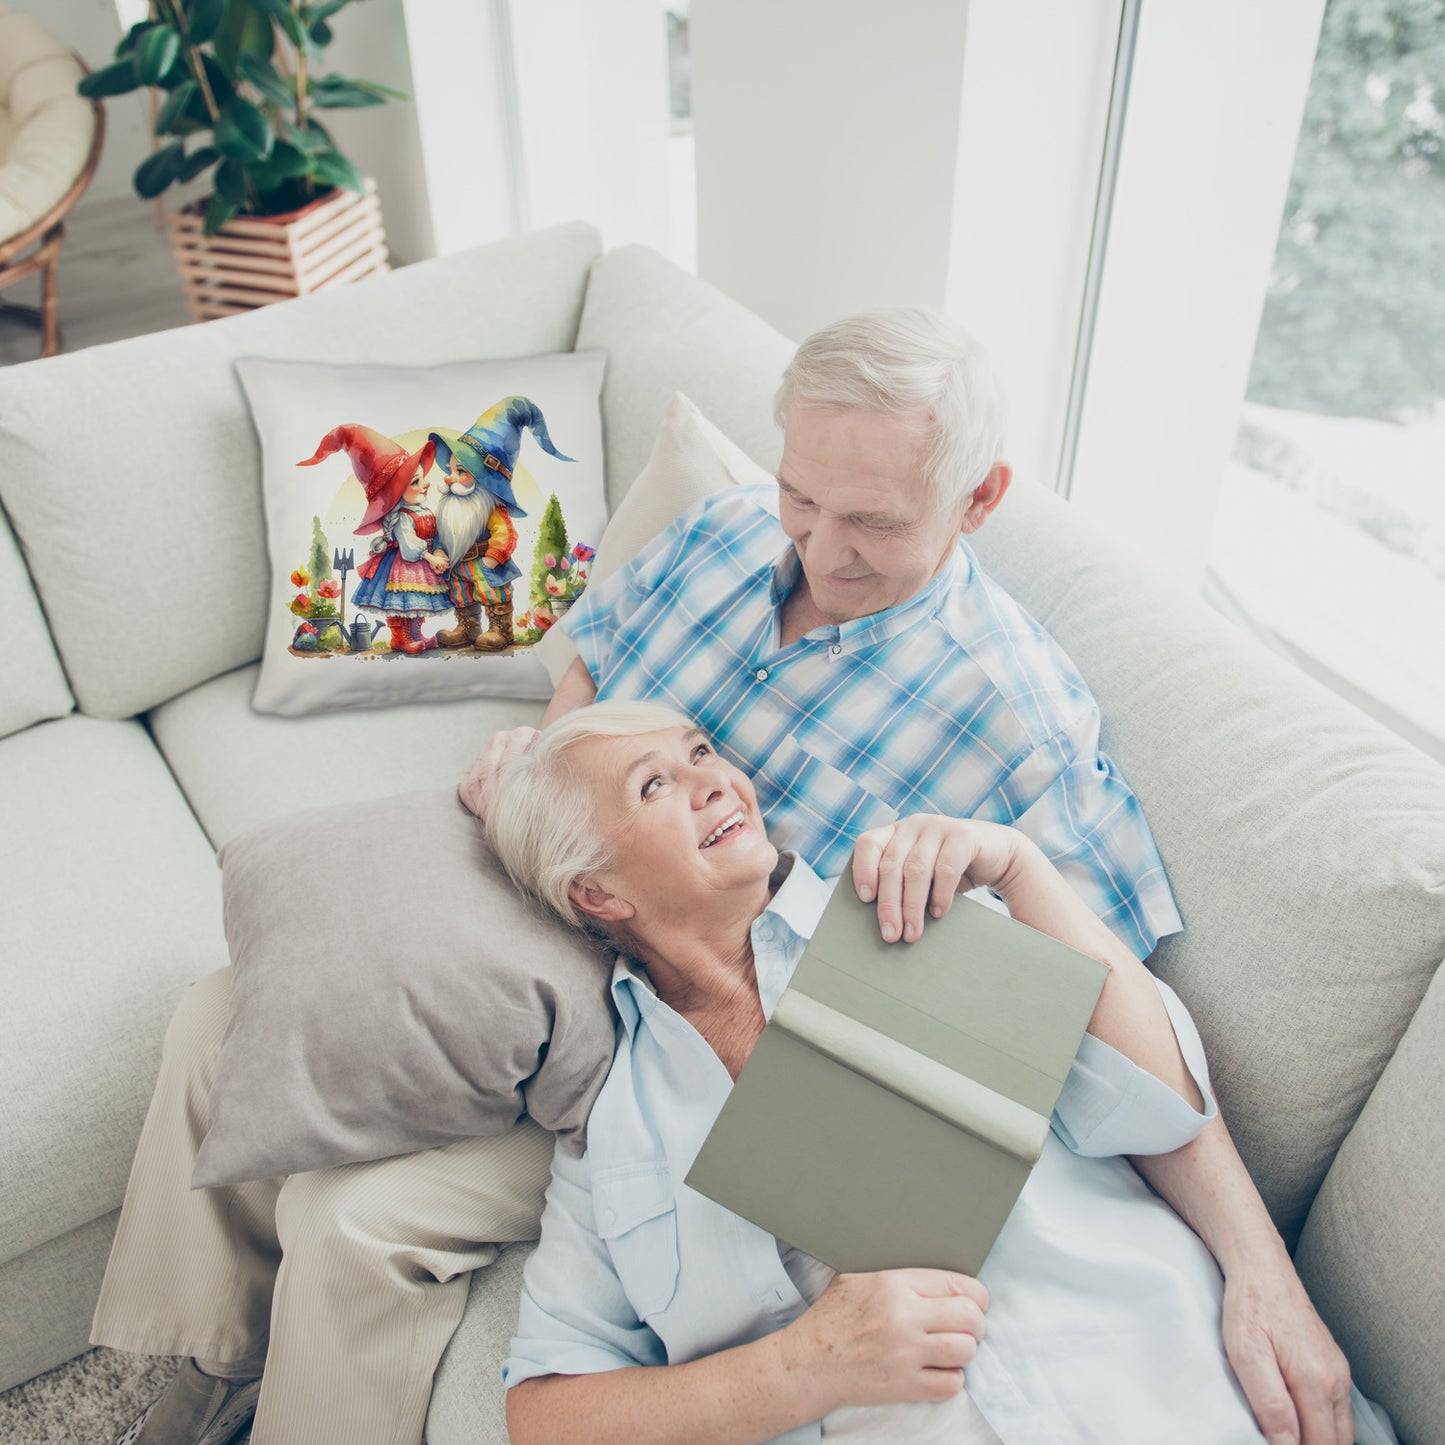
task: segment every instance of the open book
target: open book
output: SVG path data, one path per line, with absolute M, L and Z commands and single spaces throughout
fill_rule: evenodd
M 928 921 L 914 944 L 883 944 L 874 907 L 860 902 L 847 874 L 837 887 L 814 936 L 686 1179 L 688 1185 L 841 1272 L 927 1265 L 976 1275 L 1043 1148 L 1053 1110 L 1107 976 L 1106 966 L 969 898 L 958 898 L 946 918 Z

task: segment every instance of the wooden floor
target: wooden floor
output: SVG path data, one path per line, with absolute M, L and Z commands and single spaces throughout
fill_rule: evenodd
M 130 195 L 95 201 L 83 200 L 67 218 L 58 271 L 61 349 L 65 352 L 190 323 L 165 233 L 156 227 L 154 206 Z M 40 355 L 40 329 L 5 313 L 0 304 L 0 366 L 30 360 Z M 32 278 L 0 293 L 0 302 L 39 303 L 39 278 Z

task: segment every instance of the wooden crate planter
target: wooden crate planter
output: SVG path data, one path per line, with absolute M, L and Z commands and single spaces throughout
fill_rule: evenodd
M 188 305 L 194 322 L 241 313 L 264 305 L 340 285 L 389 269 L 383 224 L 374 180 L 367 180 L 364 196 L 348 190 L 335 191 L 290 214 L 271 217 L 237 217 L 227 222 L 211 237 L 204 236 L 201 214 L 189 210 L 167 216 L 167 225 Z

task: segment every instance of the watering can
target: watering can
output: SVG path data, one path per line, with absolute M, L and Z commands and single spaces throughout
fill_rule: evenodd
M 379 621 L 368 628 L 368 622 L 364 616 L 356 616 L 349 627 L 349 644 L 352 652 L 368 651 L 376 635 L 382 628 L 383 624 Z

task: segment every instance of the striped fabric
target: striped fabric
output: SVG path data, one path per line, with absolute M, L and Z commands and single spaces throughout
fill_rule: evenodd
M 482 553 L 457 562 L 448 574 L 448 596 L 454 606 L 468 606 L 474 603 L 497 604 L 511 600 L 511 587 L 509 583 L 498 584 L 487 577 L 485 568 L 498 569 L 509 563 L 518 541 L 518 530 L 507 507 L 499 502 L 489 515 L 487 526 L 487 541 Z
M 1098 749 L 1098 706 L 1071 662 L 1039 624 L 983 573 L 962 540 L 950 565 L 918 595 L 897 607 L 836 626 L 819 627 L 784 649 L 778 646 L 778 610 L 802 572 L 778 520 L 773 487 L 729 489 L 687 512 L 628 565 L 587 590 L 563 623 L 598 685 L 598 697 L 664 700 L 705 727 L 724 754 L 753 775 L 773 842 L 800 853 L 822 877 L 841 872 L 861 831 L 919 811 L 1013 823 L 1035 840 L 1097 913 L 1141 958 L 1182 925 L 1141 807 L 1112 762 Z

